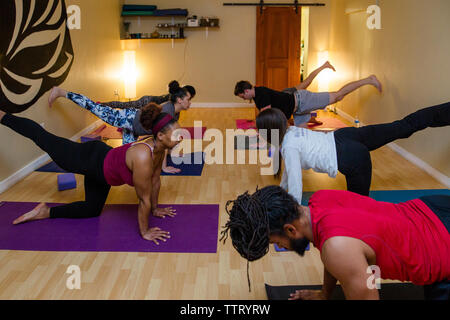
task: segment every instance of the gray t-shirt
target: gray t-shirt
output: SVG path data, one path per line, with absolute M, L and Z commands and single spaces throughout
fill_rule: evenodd
M 135 135 L 138 136 L 151 135 L 153 131 L 144 129 L 141 123 L 140 122 L 141 110 L 138 110 L 135 117 L 133 121 L 133 130 Z M 173 103 L 169 101 L 161 105 L 162 109 L 162 112 L 170 114 L 177 122 L 179 119 L 180 115 L 179 113 L 175 114 L 175 107 Z

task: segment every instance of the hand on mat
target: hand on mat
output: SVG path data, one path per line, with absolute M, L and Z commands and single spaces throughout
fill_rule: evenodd
M 166 242 L 165 241 L 170 238 L 170 233 L 166 231 L 164 231 L 157 227 L 153 228 L 151 228 L 144 234 L 143 238 L 147 240 L 152 241 L 157 245 L 159 245 L 159 244 L 158 240 Z
M 296 292 L 290 294 L 290 298 L 287 300 L 326 300 L 324 295 L 323 294 L 322 290 L 296 290 Z
M 153 215 L 157 217 L 164 218 L 167 216 L 174 217 L 176 214 L 176 210 L 170 207 L 166 207 L 168 208 L 158 208 L 153 211 Z
M 168 173 L 173 174 L 180 173 L 181 171 L 182 170 L 174 167 L 168 166 L 169 167 L 162 168 L 162 170 L 164 173 Z

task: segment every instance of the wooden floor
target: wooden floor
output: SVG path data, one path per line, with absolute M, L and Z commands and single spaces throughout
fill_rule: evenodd
M 217 299 L 232 300 L 253 299 L 266 299 L 264 284 L 278 285 L 321 284 L 323 275 L 323 267 L 317 250 L 313 248 L 304 258 L 300 258 L 294 253 L 278 253 L 271 247 L 269 254 L 262 259 L 250 264 L 250 274 L 252 282 L 252 293 L 247 289 L 246 262 L 232 247 L 230 240 L 225 245 L 219 242 L 216 254 L 133 253 L 49 252 L 0 251 L 0 299 L 199 299 L 204 300 Z M 240 194 L 248 190 L 252 193 L 256 188 L 279 183 L 271 176 L 261 176 L 259 165 L 205 165 L 202 177 L 163 177 L 159 202 L 163 204 L 220 204 L 220 227 L 226 223 L 227 217 L 224 207 L 227 200 L 234 199 Z M 372 190 L 423 189 L 446 188 L 432 177 L 404 159 L 386 146 L 372 153 L 373 169 Z M 77 177 L 79 188 L 58 193 L 56 186 L 56 174 L 34 172 L 0 196 L 0 201 L 37 202 L 41 201 L 66 203 L 83 199 L 82 176 Z M 194 120 L 201 119 L 207 128 L 216 128 L 222 131 L 235 128 L 235 119 L 254 117 L 253 108 L 233 109 L 193 109 L 181 115 L 181 126 L 193 126 Z M 327 175 L 306 171 L 303 178 L 305 191 L 314 191 L 322 189 L 345 189 L 345 180 L 341 174 L 335 179 L 330 179 Z M 127 203 L 138 203 L 134 189 L 126 186 L 111 189 L 107 202 L 112 204 Z M 66 288 L 66 281 L 69 276 L 66 272 L 69 265 L 78 265 L 81 270 L 81 290 L 70 290 Z M 116 147 L 120 141 L 111 141 Z M 335 116 L 329 112 L 324 116 Z M 33 222 L 38 228 L 40 222 Z M 211 142 L 202 142 L 206 146 Z

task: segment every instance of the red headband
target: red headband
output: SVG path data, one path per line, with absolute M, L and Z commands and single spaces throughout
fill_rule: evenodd
M 170 114 L 166 114 L 153 128 L 152 131 L 154 135 L 155 135 L 170 122 L 173 118 Z

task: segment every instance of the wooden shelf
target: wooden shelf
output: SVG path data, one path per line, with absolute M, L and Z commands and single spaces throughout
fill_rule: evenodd
M 119 40 L 185 40 L 186 38 L 187 37 L 182 38 L 178 37 L 179 38 L 122 38 Z
M 188 29 L 205 28 L 218 28 L 221 26 L 195 26 L 197 27 L 191 26 L 181 26 L 173 25 L 170 25 L 166 26 L 157 26 L 155 27 L 163 29 L 178 28 Z

